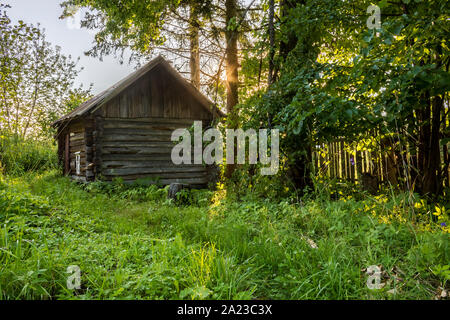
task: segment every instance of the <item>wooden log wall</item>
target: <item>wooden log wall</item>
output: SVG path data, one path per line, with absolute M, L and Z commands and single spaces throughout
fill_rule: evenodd
M 74 124 L 67 126 L 70 133 L 70 174 L 76 180 L 91 181 L 100 178 L 107 181 L 111 181 L 115 178 L 122 178 L 126 183 L 140 179 L 167 184 L 176 182 L 194 185 L 203 185 L 209 183 L 211 168 L 200 165 L 174 165 L 171 160 L 171 154 L 174 144 L 171 140 L 172 132 L 177 129 L 191 127 L 194 121 L 203 121 L 205 127 L 209 126 L 214 118 L 212 113 L 203 106 L 202 102 L 175 78 L 161 67 L 157 67 L 150 72 L 131 84 L 119 94 L 104 101 L 104 103 Z M 75 157 L 76 152 L 81 152 L 81 173 L 76 176 Z
M 173 165 L 171 158 L 171 153 L 175 144 L 171 141 L 172 132 L 177 129 L 191 127 L 194 121 L 185 119 L 149 118 L 132 119 L 112 118 L 98 118 L 96 128 L 96 138 L 98 142 L 96 146 L 96 162 L 99 172 L 106 181 L 111 181 L 115 178 L 121 178 L 126 182 L 131 182 L 140 179 L 145 179 L 150 183 L 159 183 L 165 185 L 172 183 L 181 183 L 195 185 L 203 185 L 209 183 L 208 168 L 203 165 Z
M 58 162 L 61 168 L 64 168 L 64 164 L 65 156 L 65 141 L 66 137 L 63 128 L 59 127 L 57 131 L 57 133 L 55 137 L 57 141 L 58 145 Z M 65 169 L 63 169 L 62 172 L 64 174 Z
M 86 155 L 85 170 L 86 168 L 85 175 L 86 181 L 95 181 L 95 171 L 94 173 L 95 167 L 94 161 L 95 153 L 95 142 L 94 138 L 95 126 L 95 122 L 93 118 L 88 118 L 84 124 L 85 126 L 84 131 L 85 147 L 86 145 L 85 151 Z
M 69 174 L 76 180 L 85 180 L 86 176 L 86 166 L 87 162 L 86 151 L 86 136 L 85 127 L 81 124 L 74 124 L 69 127 L 69 148 L 70 170 Z M 80 151 L 80 172 L 81 173 L 77 174 L 76 169 L 76 153 Z

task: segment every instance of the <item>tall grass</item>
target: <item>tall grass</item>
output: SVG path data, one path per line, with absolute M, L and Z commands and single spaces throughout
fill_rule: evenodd
M 334 201 L 308 201 L 303 204 L 256 199 L 251 195 L 241 196 L 239 201 L 223 188 L 215 193 L 198 192 L 193 196 L 201 200 L 187 205 L 176 205 L 164 199 L 165 191 L 153 188 L 123 189 L 116 185 L 114 192 L 99 184 L 86 188 L 59 176 L 55 172 L 15 178 L 6 178 L 0 186 L 0 298 L 11 299 L 267 299 L 433 299 L 441 287 L 448 286 L 446 267 L 450 258 L 448 234 L 437 228 L 430 231 L 421 230 L 411 223 L 394 220 L 386 224 L 364 209 L 368 203 L 350 199 Z M 368 290 L 365 267 L 382 264 L 384 289 Z M 82 272 L 82 286 L 80 290 L 69 290 L 66 285 L 67 277 L 66 270 L 69 265 L 78 265 Z
M 56 168 L 58 163 L 56 148 L 50 141 L 39 141 L 31 139 L 22 139 L 14 135 L 4 133 L 0 135 L 0 168 L 4 173 L 14 175 L 20 175 L 29 172 L 37 171 L 40 172 L 51 169 Z

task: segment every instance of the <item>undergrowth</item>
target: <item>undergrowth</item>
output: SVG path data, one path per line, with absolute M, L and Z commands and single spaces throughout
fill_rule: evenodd
M 432 299 L 448 286 L 450 253 L 447 232 L 437 222 L 426 229 L 407 220 L 395 219 L 384 221 L 380 217 L 394 207 L 397 200 L 344 198 L 335 201 L 323 200 L 296 202 L 288 199 L 275 202 L 248 194 L 239 196 L 220 186 L 216 192 L 198 190 L 184 194 L 185 202 L 176 204 L 166 199 L 167 190 L 153 187 L 94 184 L 83 186 L 70 181 L 53 171 L 41 174 L 26 174 L 19 178 L 5 177 L 0 184 L 0 298 L 5 299 Z M 366 268 L 372 265 L 382 266 L 383 289 L 372 290 L 367 287 Z M 81 289 L 69 290 L 67 286 L 67 268 L 73 264 L 81 268 Z
M 44 172 L 44 171 L 57 168 L 58 164 L 58 160 L 55 146 L 50 141 L 41 141 L 22 139 L 14 135 L 4 133 L 0 133 L 0 172 L 11 175 L 21 175 L 28 172 Z

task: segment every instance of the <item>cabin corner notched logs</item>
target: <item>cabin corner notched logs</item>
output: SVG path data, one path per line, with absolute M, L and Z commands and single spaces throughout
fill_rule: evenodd
M 195 121 L 202 121 L 204 127 L 211 126 L 215 119 L 224 116 L 213 104 L 175 71 L 163 58 L 159 57 L 109 89 L 83 104 L 71 113 L 63 117 L 54 124 L 58 129 L 58 152 L 60 161 L 64 168 L 64 173 L 79 181 L 92 181 L 100 178 L 109 182 L 116 178 L 121 178 L 126 182 L 131 182 L 141 178 L 151 182 L 163 184 L 179 183 L 191 185 L 205 185 L 214 178 L 214 170 L 204 165 L 174 165 L 171 160 L 171 154 L 174 144 L 171 140 L 172 131 L 178 129 L 191 127 Z M 76 156 L 79 152 L 80 168 L 78 175 L 76 168 Z

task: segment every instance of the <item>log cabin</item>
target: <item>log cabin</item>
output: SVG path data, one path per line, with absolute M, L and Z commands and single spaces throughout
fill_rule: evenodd
M 202 121 L 203 128 L 213 126 L 217 119 L 225 115 L 213 106 L 212 102 L 198 91 L 195 87 L 186 80 L 162 57 L 158 57 L 110 88 L 89 100 L 53 124 L 57 130 L 58 154 L 65 175 L 82 182 L 88 182 L 96 180 L 111 181 L 119 177 L 126 183 L 131 183 L 137 180 L 164 185 L 179 183 L 194 186 L 203 186 L 212 180 L 214 175 L 211 167 L 200 165 L 174 165 L 171 160 L 171 154 L 174 144 L 171 140 L 171 134 L 175 129 L 190 128 L 195 121 Z

